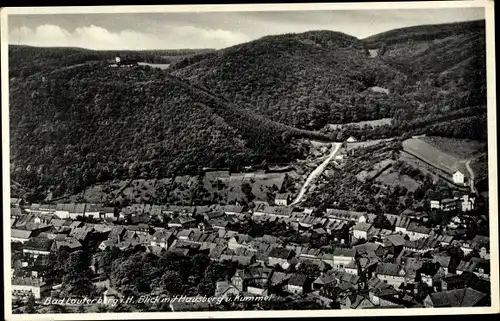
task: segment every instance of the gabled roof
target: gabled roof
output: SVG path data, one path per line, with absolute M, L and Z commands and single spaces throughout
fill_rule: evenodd
M 161 253 L 166 251 L 165 248 L 158 246 L 149 246 L 146 248 L 150 251 L 149 252 L 154 254 L 157 255 L 161 254 Z
M 437 255 L 433 255 L 433 261 L 431 262 L 436 262 L 440 264 L 440 266 L 444 268 L 448 268 L 450 264 L 451 258 L 452 257 L 447 255 L 443 255 L 435 254 Z
M 23 230 L 15 229 L 11 229 L 11 236 L 12 238 L 16 238 L 29 239 L 31 236 L 33 232 L 29 230 Z
M 324 285 L 329 284 L 335 281 L 335 275 L 332 273 L 325 273 L 325 274 L 318 277 L 314 282 L 315 284 L 319 284 Z
M 381 245 L 376 243 L 370 242 L 366 242 L 366 243 L 354 246 L 357 255 L 361 255 L 376 256 L 376 254 L 375 252 L 381 248 Z
M 434 307 L 475 307 L 481 300 L 488 295 L 468 287 L 464 288 L 447 291 L 436 292 L 429 295 Z
M 153 235 L 153 239 L 156 240 L 167 240 L 173 236 L 173 233 L 163 230 L 161 231 L 156 231 Z
M 403 235 L 399 234 L 394 234 L 390 235 L 386 235 L 384 243 L 386 243 L 391 244 L 395 246 L 404 246 L 406 241 Z
M 364 222 L 358 222 L 353 228 L 353 230 L 363 231 L 367 232 L 372 228 L 372 224 L 371 224 Z
M 356 254 L 356 249 L 354 248 L 348 248 L 336 247 L 333 252 L 333 256 L 354 257 L 352 258 L 354 258 Z
M 280 284 L 284 282 L 290 278 L 290 276 L 285 273 L 281 272 L 274 271 L 272 274 L 270 279 L 269 282 L 274 285 Z
M 396 227 L 403 228 L 407 228 L 410 223 L 410 218 L 404 215 L 400 215 L 397 220 L 395 224 Z
M 34 237 L 30 239 L 24 244 L 23 249 L 32 250 L 46 251 L 50 251 L 51 247 L 53 243 L 53 240 L 38 237 Z
M 56 248 L 58 249 L 62 247 L 69 247 L 70 249 L 74 249 L 82 247 L 82 245 L 78 240 L 74 238 L 69 237 L 62 240 L 54 240 Z
M 471 243 L 474 248 L 478 248 L 482 246 L 486 246 L 488 249 L 490 245 L 490 238 L 487 236 L 480 235 L 476 235 L 471 242 Z
M 415 222 L 413 222 L 408 225 L 407 230 L 410 232 L 412 232 L 424 234 L 430 234 L 431 230 L 432 229 L 422 226 Z

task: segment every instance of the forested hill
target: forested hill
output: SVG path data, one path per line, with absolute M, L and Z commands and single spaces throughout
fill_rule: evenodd
M 362 40 L 333 31 L 318 31 L 267 37 L 207 54 L 196 56 L 174 63 L 171 67 L 173 73 L 203 85 L 243 107 L 269 117 L 274 120 L 301 128 L 318 129 L 329 123 L 346 123 L 390 117 L 394 119 L 393 125 L 387 126 L 383 133 L 394 135 L 411 131 L 416 133 L 430 131 L 439 135 L 480 139 L 485 139 L 485 132 L 479 124 L 485 121 L 486 104 L 485 95 L 486 81 L 484 27 L 483 21 L 442 25 L 424 26 L 394 30 Z M 376 87 L 388 90 L 388 94 L 371 90 Z M 368 53 L 378 49 L 379 56 L 374 57 Z
M 457 23 L 419 26 L 393 30 L 366 38 L 363 42 L 367 48 L 378 50 L 379 56 L 384 62 L 401 70 L 416 80 L 431 81 L 450 86 L 457 86 L 466 81 L 468 85 L 475 85 L 480 91 L 485 82 L 485 24 L 484 20 Z
M 393 88 L 392 84 L 404 82 L 405 75 L 387 66 L 371 60 L 361 41 L 352 36 L 330 31 L 312 31 L 307 33 L 269 36 L 250 42 L 224 49 L 211 54 L 180 61 L 171 66 L 172 72 L 180 77 L 187 78 L 206 87 L 243 107 L 269 117 L 274 120 L 297 127 L 318 129 L 330 122 L 351 122 L 381 115 L 385 117 L 392 115 L 395 111 L 392 107 L 398 104 L 392 97 L 372 92 L 368 89 L 374 86 Z
M 62 67 L 91 62 L 111 60 L 120 55 L 132 59 L 142 62 L 167 64 L 186 57 L 196 54 L 208 52 L 212 52 L 214 49 L 192 49 L 158 50 L 143 50 L 139 51 L 127 50 L 94 50 L 72 47 L 37 47 L 22 45 L 9 45 L 9 77 L 26 77 L 39 72 L 46 72 Z
M 21 79 L 12 79 L 10 85 L 10 128 L 11 178 L 25 187 L 38 186 L 38 190 L 33 192 L 33 196 L 42 195 L 51 186 L 55 187 L 54 196 L 76 192 L 96 182 L 112 179 L 169 177 L 174 174 L 195 173 L 202 167 L 235 167 L 264 162 L 287 162 L 301 156 L 302 152 L 290 141 L 294 137 L 314 136 L 313 133 L 297 130 L 239 110 L 230 103 L 161 70 L 148 67 L 112 68 L 102 63 L 89 63 L 71 68 L 65 68 Z

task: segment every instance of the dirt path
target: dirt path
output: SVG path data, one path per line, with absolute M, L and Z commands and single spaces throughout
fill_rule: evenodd
M 327 159 L 324 160 L 316 169 L 311 172 L 303 185 L 300 190 L 296 198 L 290 205 L 295 205 L 302 201 L 309 186 L 314 180 L 322 174 L 326 167 L 329 163 L 336 155 L 342 144 L 343 143 L 332 143 L 332 147 L 331 152 Z

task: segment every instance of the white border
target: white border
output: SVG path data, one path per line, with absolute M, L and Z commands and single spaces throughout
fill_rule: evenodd
M 11 7 L 1 9 L 1 62 L 2 96 L 2 156 L 3 181 L 4 259 L 4 280 L 11 280 L 10 253 L 10 215 L 6 215 L 10 210 L 10 173 L 8 91 L 8 20 L 8 15 L 47 14 L 137 13 L 170 12 L 205 12 L 256 11 L 328 10 L 419 9 L 458 8 L 485 7 L 487 54 L 488 133 L 490 225 L 491 259 L 491 307 L 475 308 L 434 308 L 347 310 L 251 311 L 221 312 L 165 312 L 117 313 L 60 314 L 47 314 L 25 315 L 12 314 L 10 282 L 4 282 L 4 305 L 6 309 L 5 320 L 89 320 L 108 319 L 113 320 L 126 319 L 163 318 L 167 319 L 224 318 L 292 317 L 355 316 L 455 315 L 460 314 L 499 313 L 499 283 L 498 223 L 497 185 L 496 118 L 495 55 L 494 36 L 494 0 L 478 0 L 476 1 L 423 1 L 391 3 L 386 2 L 372 3 L 347 3 L 275 4 L 203 5 L 147 6 L 62 7 Z

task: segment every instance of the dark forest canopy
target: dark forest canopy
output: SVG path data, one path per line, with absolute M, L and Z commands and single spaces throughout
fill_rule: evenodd
M 340 33 L 328 31 L 316 31 L 267 37 L 207 54 L 197 55 L 175 63 L 170 67 L 173 73 L 202 85 L 245 108 L 269 117 L 274 120 L 300 128 L 319 129 L 330 123 L 347 123 L 393 117 L 397 127 L 411 120 L 445 117 L 471 107 L 486 105 L 486 80 L 484 22 L 481 21 L 400 29 L 362 40 Z M 380 55 L 372 59 L 367 49 L 378 49 Z M 388 94 L 374 91 L 374 87 L 388 89 Z M 482 133 L 476 133 L 472 138 L 481 139 Z M 464 119 L 465 122 L 472 123 L 472 119 Z M 422 128 L 432 124 L 427 122 Z
M 65 68 L 23 79 L 12 79 L 10 85 L 10 126 L 12 179 L 24 186 L 39 186 L 44 189 L 50 186 L 56 186 L 55 194 L 72 193 L 94 183 L 116 178 L 121 179 L 136 177 L 153 178 L 166 177 L 182 173 L 197 174 L 202 167 L 229 167 L 236 169 L 246 165 L 259 164 L 264 160 L 274 163 L 288 162 L 302 156 L 300 148 L 291 142 L 295 138 L 310 137 L 327 140 L 327 136 L 292 128 L 240 110 L 225 100 L 158 69 L 147 67 L 113 68 L 103 63 L 93 63 L 71 68 Z
M 9 46 L 11 161 L 13 180 L 41 194 L 54 185 L 54 195 L 76 192 L 94 183 L 114 179 L 167 177 L 180 174 L 195 174 L 203 167 L 228 167 L 235 169 L 263 162 L 287 163 L 303 156 L 303 149 L 294 143 L 294 138 L 313 138 L 323 140 L 343 140 L 351 135 L 359 139 L 372 139 L 420 134 L 486 140 L 486 80 L 484 22 L 469 22 L 449 25 L 423 26 L 395 30 L 362 40 L 338 32 L 320 31 L 270 36 L 221 50 L 149 51 L 135 52 L 95 51 L 78 48 L 41 48 L 25 46 Z M 112 68 L 108 64 L 117 54 L 141 61 L 157 62 L 163 59 L 172 65 L 165 71 L 148 67 Z M 368 126 L 348 126 L 342 130 L 324 131 L 325 125 L 349 123 L 390 117 L 391 122 L 375 128 Z M 373 58 L 368 49 L 379 51 Z
M 160 50 L 142 50 L 138 51 L 132 50 L 94 50 L 72 47 L 37 47 L 22 45 L 9 45 L 9 77 L 26 77 L 35 73 L 52 70 L 59 68 L 88 62 L 97 61 L 113 60 L 118 56 L 126 57 L 140 62 L 168 64 L 180 59 L 196 54 L 205 53 L 214 51 L 214 49 L 182 49 Z

